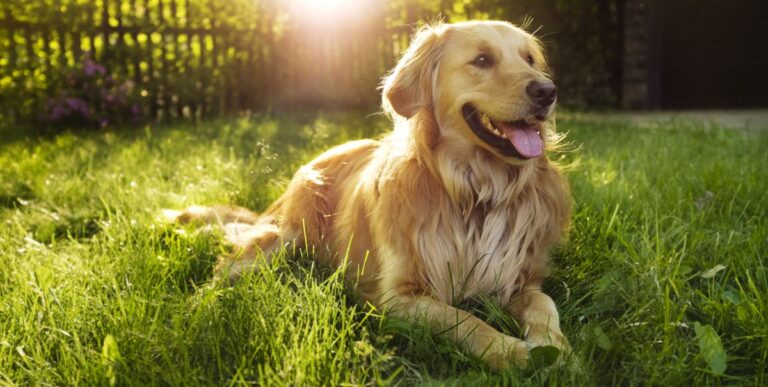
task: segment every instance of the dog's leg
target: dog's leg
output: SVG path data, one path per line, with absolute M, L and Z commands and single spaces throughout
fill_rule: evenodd
M 281 245 L 283 239 L 282 230 L 277 225 L 273 215 L 260 215 L 240 207 L 217 206 L 213 207 L 191 206 L 181 211 L 169 210 L 163 211 L 163 215 L 168 221 L 185 224 L 204 225 L 203 229 L 208 231 L 217 230 L 223 231 L 226 242 L 231 246 L 231 252 L 220 256 L 214 271 L 215 280 L 226 278 L 231 282 L 236 281 L 241 275 L 254 270 L 264 261 L 269 262 L 272 255 Z M 259 258 L 260 252 L 264 259 Z
M 528 354 L 527 346 L 524 341 L 501 333 L 477 317 L 465 311 L 456 308 L 427 296 L 397 296 L 384 303 L 391 316 L 419 324 L 426 324 L 433 332 L 444 335 L 474 355 L 482 359 L 492 368 L 498 370 L 514 366 L 523 367 L 527 366 Z
M 560 329 L 559 315 L 554 302 L 551 298 L 540 290 L 538 286 L 534 287 L 530 286 L 522 290 L 519 294 L 514 297 L 507 307 L 507 311 L 523 325 L 524 339 L 532 346 L 553 346 L 558 348 L 565 353 L 570 353 L 570 347 L 567 340 Z
M 181 211 L 175 210 L 163 210 L 162 216 L 168 221 L 185 224 L 195 224 L 224 225 L 230 223 L 238 223 L 253 224 L 259 221 L 259 215 L 251 211 L 241 207 L 215 206 L 213 207 L 191 206 Z
M 260 264 L 269 262 L 274 252 L 280 248 L 284 239 L 277 225 L 267 218 L 256 224 L 230 223 L 224 226 L 225 237 L 232 247 L 231 253 L 221 256 L 215 269 L 215 279 L 226 277 L 231 282 L 236 281 L 242 274 L 256 270 Z

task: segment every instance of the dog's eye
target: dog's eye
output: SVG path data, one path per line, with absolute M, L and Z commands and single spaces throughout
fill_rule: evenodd
M 488 68 L 492 66 L 493 66 L 493 58 L 490 56 L 486 54 L 480 54 L 470 63 L 474 66 L 480 68 Z
M 527 54 L 525 60 L 526 58 L 526 62 L 531 66 L 535 65 L 534 64 L 534 60 L 532 56 L 533 55 Z

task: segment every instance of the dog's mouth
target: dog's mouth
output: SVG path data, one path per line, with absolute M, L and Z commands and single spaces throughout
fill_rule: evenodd
M 480 111 L 470 104 L 466 104 L 461 108 L 464 118 L 470 128 L 478 138 L 495 149 L 504 156 L 525 159 L 536 158 L 542 154 L 544 146 L 539 127 L 525 120 L 499 121 Z

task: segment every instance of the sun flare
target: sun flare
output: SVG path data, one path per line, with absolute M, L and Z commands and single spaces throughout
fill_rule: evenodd
M 359 0 L 289 0 L 292 13 L 298 16 L 302 19 L 306 19 L 322 23 L 332 22 L 351 17 L 359 13 L 367 2 Z

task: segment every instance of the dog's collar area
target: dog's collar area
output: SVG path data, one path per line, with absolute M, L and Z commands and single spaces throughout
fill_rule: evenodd
M 518 120 L 507 122 L 499 122 L 492 119 L 469 103 L 462 106 L 462 113 L 467 124 L 474 134 L 484 142 L 499 152 L 502 156 L 519 158 L 524 160 L 537 157 L 543 152 L 543 145 L 539 131 L 524 120 Z

